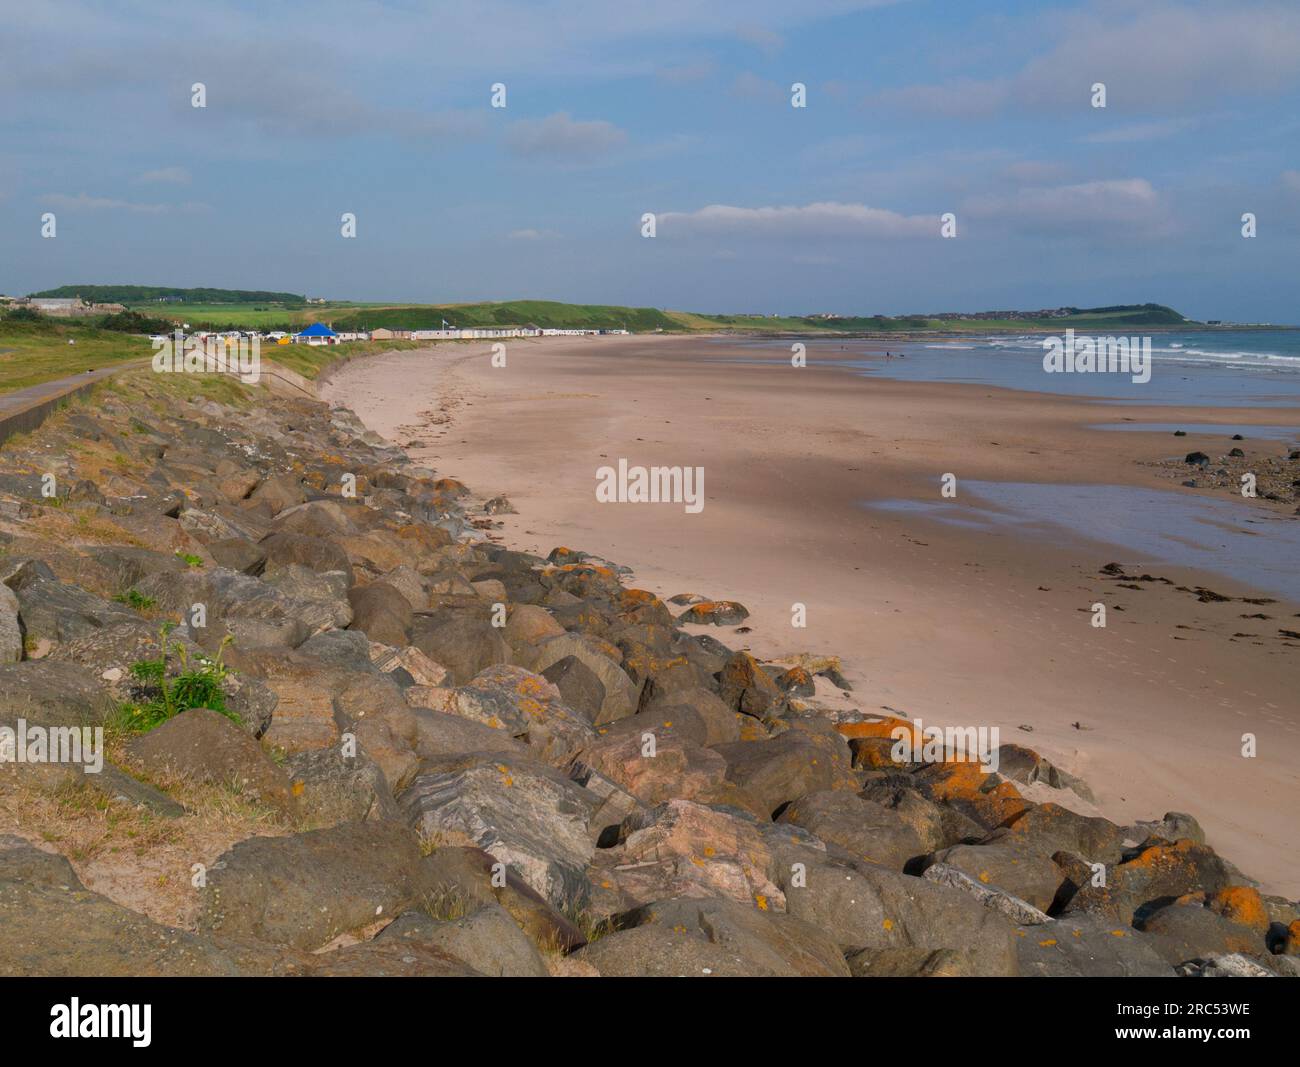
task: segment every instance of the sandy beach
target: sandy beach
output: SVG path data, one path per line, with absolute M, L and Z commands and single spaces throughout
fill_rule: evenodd
M 506 367 L 493 367 L 491 343 L 454 344 L 360 360 L 336 370 L 321 391 L 445 476 L 463 479 L 481 499 L 504 493 L 519 513 L 501 516 L 493 538 L 542 555 L 564 544 L 634 567 L 634 584 L 666 598 L 684 591 L 740 601 L 749 609 L 748 632 L 717 628 L 720 641 L 770 659 L 807 651 L 841 656 L 856 708 L 890 707 L 929 723 L 999 727 L 1002 741 L 1030 745 L 1091 785 L 1100 813 L 1121 824 L 1181 810 L 1196 812 L 1213 847 L 1273 892 L 1300 895 L 1300 859 L 1293 813 L 1300 808 L 1300 643 L 1278 633 L 1300 628 L 1297 603 L 1202 602 L 1192 589 L 1205 586 L 1226 597 L 1268 598 L 1269 593 L 1222 576 L 1142 558 L 1118 545 L 1042 528 L 939 522 L 907 506 L 938 501 L 943 473 L 963 481 L 1132 486 L 1191 493 L 1153 464 L 1193 449 L 1226 452 L 1222 438 L 1090 429 L 1120 419 L 1198 424 L 1227 421 L 1221 408 L 1123 406 L 970 385 L 897 382 L 849 373 L 825 358 L 805 368 L 751 362 L 753 351 L 702 339 L 634 336 L 511 341 Z M 596 469 L 624 458 L 631 464 L 704 467 L 705 508 L 694 515 L 678 504 L 600 504 L 594 495 Z M 1295 409 L 1258 407 L 1231 413 L 1237 423 L 1295 424 Z M 1171 582 L 1124 582 L 1100 571 L 1111 561 Z M 1295 522 L 1277 504 L 1239 501 L 1271 522 Z M 794 604 L 806 605 L 806 629 L 790 625 Z M 1093 603 L 1107 605 L 1107 626 L 1093 627 Z M 1246 732 L 1259 739 L 1255 758 L 1241 755 Z M 1247 441 L 1244 447 L 1278 454 L 1278 442 Z

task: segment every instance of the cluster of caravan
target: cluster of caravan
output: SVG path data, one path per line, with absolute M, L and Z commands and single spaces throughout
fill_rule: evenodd
M 522 326 L 506 326 L 457 328 L 445 327 L 441 329 L 404 330 L 377 329 L 370 332 L 369 338 L 377 340 L 392 339 L 427 340 L 507 338 L 517 337 L 601 335 L 629 333 L 626 329 L 579 329 L 543 328 L 530 324 Z
M 323 323 L 315 323 L 298 333 L 243 331 L 196 332 L 187 336 L 201 342 L 224 342 L 228 347 L 242 340 L 258 339 L 279 344 L 293 344 L 328 345 L 356 341 L 379 340 L 430 340 L 483 339 L 550 336 L 625 335 L 630 332 L 625 329 L 575 329 L 543 328 L 532 325 L 411 330 L 381 328 L 370 331 L 337 332 Z M 166 340 L 160 336 L 150 340 Z

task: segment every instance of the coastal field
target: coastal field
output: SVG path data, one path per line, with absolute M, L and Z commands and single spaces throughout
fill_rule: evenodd
M 803 369 L 735 342 L 699 338 L 631 337 L 512 342 L 506 367 L 493 367 L 489 345 L 440 346 L 354 362 L 332 374 L 323 391 L 446 476 L 462 479 L 482 495 L 506 494 L 519 514 L 499 516 L 494 538 L 541 554 L 568 543 L 636 566 L 633 583 L 666 597 L 685 592 L 741 601 L 752 612 L 744 630 L 714 630 L 724 642 L 772 658 L 807 652 L 841 656 L 853 703 L 864 711 L 891 708 L 936 725 L 998 726 L 1003 741 L 1029 745 L 1090 784 L 1098 812 L 1121 824 L 1194 809 L 1215 848 L 1274 892 L 1300 893 L 1293 814 L 1300 802 L 1300 712 L 1295 703 L 1300 605 L 1286 591 L 1286 565 L 1249 569 L 1211 553 L 1216 569 L 1175 564 L 1131 539 L 1123 497 L 1101 497 L 1115 512 L 1075 522 L 1066 511 L 1024 517 L 1013 503 L 979 496 L 991 486 L 1083 487 L 1101 492 L 1139 492 L 1246 517 L 1265 561 L 1295 528 L 1294 501 L 1243 499 L 1229 490 L 1185 487 L 1181 456 L 1197 448 L 1218 459 L 1236 445 L 1257 466 L 1286 463 L 1287 445 L 1263 434 L 1229 441 L 1239 427 L 1300 427 L 1295 407 L 1260 405 L 1239 409 L 1099 401 L 965 384 L 889 380 L 861 373 L 862 352 L 823 351 Z M 600 504 L 593 493 L 596 469 L 623 459 L 630 464 L 703 467 L 705 508 L 696 515 L 677 505 Z M 1201 541 L 1219 519 L 1171 509 L 1166 520 L 1174 541 Z M 1118 433 L 1092 427 L 1121 420 L 1198 427 L 1176 441 L 1167 430 Z M 956 498 L 941 496 L 944 474 L 955 476 Z M 1231 420 L 1233 431 L 1203 433 L 1199 427 Z M 806 627 L 791 626 L 795 604 L 806 607 Z M 1242 756 L 1246 733 L 1258 739 L 1255 756 Z M 1106 606 L 1106 626 L 1094 626 L 1097 604 Z M 934 514 L 937 505 L 967 510 Z

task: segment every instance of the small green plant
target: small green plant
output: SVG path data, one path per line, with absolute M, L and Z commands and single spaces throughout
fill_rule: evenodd
M 204 566 L 202 558 L 197 555 L 176 551 L 175 556 L 190 567 L 195 568 Z
M 226 706 L 223 684 L 230 673 L 222 661 L 225 646 L 233 639 L 227 635 L 214 659 L 200 657 L 192 662 L 184 645 L 178 642 L 169 642 L 169 635 L 175 624 L 168 622 L 160 628 L 160 655 L 155 659 L 140 660 L 131 665 L 129 673 L 153 695 L 141 703 L 126 703 L 119 708 L 117 727 L 132 732 L 143 732 L 153 728 L 182 712 L 194 708 L 208 708 L 240 723 L 240 716 Z M 179 669 L 173 676 L 168 676 L 169 659 L 172 654 L 176 655 Z
M 141 593 L 136 588 L 131 588 L 127 592 L 115 595 L 112 599 L 117 602 L 126 604 L 140 611 L 146 611 L 151 609 L 157 604 L 154 598 Z

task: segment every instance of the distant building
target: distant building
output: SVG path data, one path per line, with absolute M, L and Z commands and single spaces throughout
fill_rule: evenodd
M 78 297 L 64 298 L 31 297 L 26 302 L 30 307 L 43 314 L 56 317 L 74 317 L 118 313 L 126 310 L 124 305 L 114 303 L 102 304 L 88 304 Z
M 30 301 L 30 306 L 44 314 L 57 315 L 72 315 L 81 313 L 84 304 L 80 298 L 56 298 L 34 297 Z

